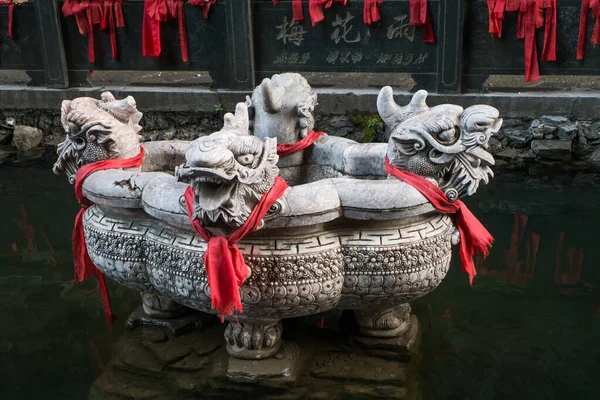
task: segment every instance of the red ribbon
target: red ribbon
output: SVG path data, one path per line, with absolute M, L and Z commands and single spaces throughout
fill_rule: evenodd
M 124 19 L 121 6 L 124 0 L 104 0 L 103 11 L 103 16 L 101 25 L 101 29 L 104 30 L 109 29 L 112 58 L 117 59 L 116 34 L 116 28 L 124 27 Z
M 15 38 L 13 36 L 13 27 L 14 7 L 14 1 L 9 4 L 8 9 L 8 35 L 11 39 Z
M 203 8 L 203 15 L 204 19 L 208 19 L 210 9 L 212 5 L 216 3 L 216 0 L 190 0 L 190 4 L 194 5 L 195 6 L 199 6 Z M 276 0 L 274 0 L 272 4 L 276 4 Z
M 423 42 L 432 44 L 435 43 L 435 40 L 430 12 L 428 9 L 428 4 L 427 0 L 410 0 L 410 24 L 414 26 L 423 26 Z
M 298 23 L 300 23 L 304 22 L 303 8 L 302 4 L 302 0 L 293 0 L 292 3 L 293 16 L 293 20 Z
M 419 191 L 432 205 L 437 210 L 443 213 L 455 215 L 455 222 L 460 235 L 460 255 L 462 263 L 462 270 L 469 275 L 469 280 L 471 284 L 476 273 L 473 258 L 474 255 L 479 254 L 487 255 L 494 239 L 477 218 L 471 212 L 463 202 L 459 200 L 453 202 L 449 201 L 440 188 L 423 177 L 409 172 L 400 170 L 390 165 L 388 158 L 386 157 L 385 162 L 386 172 L 407 183 Z
M 317 132 L 313 130 L 306 136 L 302 139 L 292 144 L 277 144 L 277 152 L 280 157 L 286 157 L 292 154 L 302 150 L 310 146 L 320 137 L 326 133 L 324 132 Z
M 364 8 L 363 19 L 365 24 L 370 25 L 375 22 L 380 21 L 381 17 L 379 13 L 378 6 L 383 0 L 364 0 Z
M 341 5 L 346 6 L 347 4 L 347 0 L 322 0 L 322 2 L 324 5 L 326 9 L 330 8 L 334 1 L 337 3 L 341 3 Z
M 84 197 L 82 189 L 83 183 L 88 176 L 97 171 L 109 169 L 140 167 L 142 163 L 144 155 L 144 149 L 140 145 L 140 152 L 137 156 L 127 159 L 114 159 L 96 162 L 82 166 L 76 173 L 75 180 L 75 194 L 81 208 L 76 217 L 72 237 L 72 245 L 74 260 L 74 273 L 76 282 L 82 282 L 92 275 L 97 275 L 102 301 L 102 306 L 107 322 L 112 323 L 115 318 L 112 310 L 104 276 L 95 266 L 90 258 L 88 253 L 84 235 L 83 218 L 86 210 L 92 203 Z
M 87 34 L 88 30 L 88 26 L 86 14 L 85 9 L 89 6 L 87 1 L 80 2 L 77 0 L 66 0 L 63 4 L 62 11 L 63 15 L 66 17 L 73 15 L 75 18 L 78 26 L 79 34 L 83 35 Z
M 309 0 L 309 13 L 311 20 L 312 25 L 313 27 L 318 23 L 324 20 L 326 18 L 325 17 L 323 13 L 321 2 L 322 4 L 323 0 Z
M 545 25 L 544 40 L 542 52 L 542 61 L 556 61 L 556 39 L 557 17 L 557 7 L 556 0 L 543 0 L 541 7 L 542 11 L 545 10 Z
M 580 60 L 584 58 L 585 53 L 588 19 L 588 10 L 592 9 L 592 15 L 595 19 L 595 22 L 591 39 L 591 43 L 594 45 L 600 44 L 600 1 L 596 0 L 582 0 L 578 38 L 577 55 L 577 59 Z
M 232 315 L 236 309 L 240 314 L 243 310 L 239 293 L 240 288 L 248 276 L 248 269 L 241 253 L 236 244 L 246 235 L 256 229 L 270 208 L 283 194 L 288 187 L 286 183 L 281 177 L 277 177 L 273 186 L 268 193 L 262 196 L 259 202 L 254 208 L 245 223 L 227 237 L 223 236 L 213 236 L 211 232 L 202 226 L 199 221 L 193 218 L 194 200 L 194 190 L 188 186 L 184 196 L 189 219 L 195 232 L 206 242 L 208 247 L 204 255 L 204 261 L 211 295 L 212 305 L 223 322 L 225 316 Z
M 538 16 L 538 8 L 535 0 L 522 0 L 520 4 L 519 19 L 518 38 L 524 38 L 525 64 L 525 78 L 526 82 L 536 82 L 540 81 L 536 41 L 536 32 Z

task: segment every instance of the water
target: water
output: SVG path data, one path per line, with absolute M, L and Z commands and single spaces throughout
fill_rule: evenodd
M 600 254 L 595 232 L 600 223 L 600 212 L 594 207 L 600 194 L 594 188 L 597 178 L 592 174 L 553 175 L 546 171 L 531 171 L 537 175 L 518 173 L 502 174 L 468 203 L 496 238 L 490 259 L 478 263 L 480 275 L 471 289 L 456 259 L 448 276 L 439 288 L 412 306 L 422 324 L 422 386 L 424 399 L 600 399 L 600 384 L 597 364 L 600 354 L 596 341 L 600 333 L 600 272 L 597 266 Z M 110 359 L 112 346 L 124 334 L 123 321 L 139 304 L 139 295 L 116 285 L 110 285 L 113 308 L 120 321 L 108 329 L 102 316 L 97 288 L 93 280 L 80 285 L 73 284 L 70 239 L 73 219 L 78 209 L 72 189 L 64 177 L 55 177 L 46 165 L 0 168 L 0 284 L 0 399 L 84 399 Z

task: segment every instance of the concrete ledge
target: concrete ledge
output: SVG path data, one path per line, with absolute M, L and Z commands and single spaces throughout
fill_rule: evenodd
M 238 91 L 217 91 L 201 88 L 111 86 L 86 88 L 72 88 L 63 90 L 43 88 L 5 85 L 0 87 L 0 109 L 23 110 L 59 110 L 62 100 L 85 96 L 98 98 L 103 91 L 110 91 L 118 98 L 130 95 L 134 96 L 141 111 L 166 111 L 181 112 L 185 111 L 212 112 L 215 105 L 220 104 L 228 111 L 234 109 L 237 102 L 243 101 L 250 92 Z M 450 95 L 430 94 L 428 102 L 431 105 L 451 103 L 467 106 L 475 104 L 487 104 L 498 108 L 504 117 L 538 117 L 542 115 L 562 115 L 577 119 L 589 119 L 598 118 L 600 106 L 600 91 L 575 91 L 567 92 L 473 93 Z M 375 113 L 378 89 L 316 88 L 319 101 L 318 113 L 323 114 L 336 114 L 341 115 L 351 112 Z M 396 92 L 396 101 L 400 104 L 406 104 L 412 95 L 407 92 Z

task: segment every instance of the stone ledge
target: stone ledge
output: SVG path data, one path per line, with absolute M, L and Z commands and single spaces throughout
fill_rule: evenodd
M 130 95 L 135 97 L 141 111 L 182 111 L 213 112 L 215 105 L 222 104 L 225 110 L 233 110 L 237 102 L 243 101 L 250 92 L 242 91 L 218 91 L 197 87 L 189 88 L 110 86 L 82 88 L 54 89 L 13 85 L 0 85 L 0 96 L 3 100 L 0 109 L 25 110 L 59 110 L 62 100 L 85 96 L 98 97 L 104 91 L 110 91 L 118 98 Z M 570 92 L 530 92 L 508 93 L 472 93 L 445 95 L 430 93 L 427 102 L 431 105 L 450 103 L 466 106 L 477 104 L 487 104 L 498 108 L 503 116 L 516 117 L 531 117 L 543 114 L 558 114 L 580 119 L 592 119 L 597 117 L 597 111 L 600 105 L 600 92 L 592 91 L 574 91 Z M 376 99 L 379 89 L 325 88 L 314 88 L 320 100 L 318 112 L 322 114 L 346 114 L 353 111 L 366 112 L 376 112 Z M 400 104 L 407 103 L 413 94 L 406 92 L 396 92 L 396 101 Z

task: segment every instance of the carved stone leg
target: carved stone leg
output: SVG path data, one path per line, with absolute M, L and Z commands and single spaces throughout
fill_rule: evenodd
M 154 318 L 169 319 L 178 317 L 182 315 L 185 309 L 181 304 L 175 302 L 171 298 L 154 293 L 148 292 L 141 292 L 142 302 L 142 307 L 147 316 Z
M 364 335 L 373 337 L 384 338 L 396 337 L 401 335 L 408 330 L 410 323 L 410 316 L 411 308 L 409 304 L 402 304 L 392 308 L 379 308 L 355 311 L 355 319 L 358 325 L 359 332 Z
M 167 328 L 175 335 L 179 335 L 190 330 L 207 325 L 207 316 L 201 313 L 187 308 L 167 297 L 155 293 L 147 292 L 141 292 L 142 306 L 135 310 L 129 317 L 127 321 L 127 326 L 131 329 L 141 326 L 154 326 Z
M 253 359 L 255 360 L 268 358 L 274 355 L 278 352 L 281 345 L 282 324 L 280 320 L 266 319 L 245 319 L 240 316 L 239 320 L 230 319 L 224 335 L 227 345 L 227 350 L 230 356 L 241 359 Z

